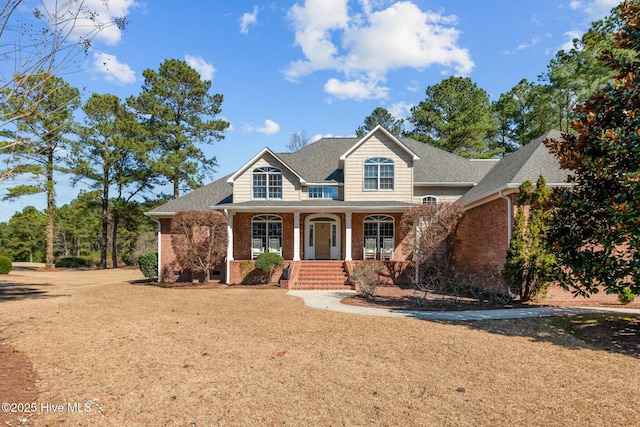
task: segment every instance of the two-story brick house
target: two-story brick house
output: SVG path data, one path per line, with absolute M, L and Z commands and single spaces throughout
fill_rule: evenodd
M 410 207 L 421 203 L 462 201 L 469 200 L 471 209 L 483 208 L 485 204 L 498 204 L 496 209 L 504 211 L 500 221 L 506 223 L 514 210 L 508 196 L 517 191 L 516 178 L 535 179 L 547 170 L 558 171 L 557 162 L 537 139 L 534 144 L 537 149 L 515 153 L 503 160 L 468 160 L 409 138 L 396 138 L 379 125 L 363 138 L 324 138 L 293 153 L 275 153 L 266 147 L 234 173 L 146 213 L 159 221 L 159 261 L 162 280 L 176 280 L 182 272 L 175 262 L 171 246 L 170 229 L 171 217 L 180 210 L 216 210 L 227 216 L 229 241 L 226 262 L 220 267 L 221 281 L 228 283 L 239 283 L 242 279 L 239 265 L 242 261 L 251 260 L 264 251 L 279 252 L 293 271 L 290 286 L 301 285 L 304 278 L 312 284 L 330 283 L 330 267 L 347 270 L 351 261 L 369 258 L 383 259 L 400 263 L 410 261 L 410 245 L 405 244 L 408 237 L 400 228 L 401 215 Z M 469 231 L 478 216 L 468 211 L 466 228 L 461 226 L 467 240 L 474 241 L 479 238 Z M 502 236 L 498 252 L 505 252 L 509 236 Z M 528 159 L 539 152 L 534 165 L 529 167 Z M 454 259 L 464 262 L 466 254 L 458 253 Z M 463 250 L 477 251 L 477 247 L 467 241 L 468 248 Z M 521 176 L 515 176 L 512 170 L 520 171 L 527 165 Z M 494 173 L 501 164 L 505 166 L 503 173 Z M 491 230 L 482 229 L 478 233 L 491 235 Z M 487 214 L 496 215 L 495 210 L 488 209 Z

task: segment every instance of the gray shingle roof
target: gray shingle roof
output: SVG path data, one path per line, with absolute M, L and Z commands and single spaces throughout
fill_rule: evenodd
M 474 161 L 464 158 L 410 138 L 401 138 L 401 142 L 417 154 L 421 158 L 415 163 L 414 176 L 414 182 L 421 183 L 431 183 L 435 182 L 450 183 L 462 182 L 465 183 L 478 183 L 497 162 L 492 160 L 484 161 Z
M 356 138 L 323 138 L 292 153 L 278 153 L 277 155 L 308 182 L 314 183 L 329 182 L 336 182 L 340 183 L 344 182 L 344 177 L 343 172 L 340 168 L 339 159 L 342 154 L 347 151 L 359 140 Z
M 542 142 L 545 138 L 562 139 L 562 134 L 557 131 L 551 131 L 536 139 L 517 151 L 500 160 L 477 185 L 464 194 L 459 201 L 463 204 L 467 205 L 507 188 L 516 187 L 528 180 L 534 182 L 542 175 L 549 184 L 561 184 L 567 181 L 568 172 L 561 169 L 558 161 L 548 150 Z
M 526 180 L 535 181 L 543 174 L 548 184 L 558 184 L 566 182 L 568 173 L 560 169 L 558 161 L 547 149 L 541 141 L 546 138 L 561 138 L 561 132 L 552 131 L 497 162 L 489 161 L 471 161 L 409 138 L 401 138 L 402 143 L 420 157 L 416 162 L 414 172 L 414 183 L 479 183 L 471 189 L 459 200 L 464 204 L 469 204 L 507 188 L 516 187 Z M 315 183 L 328 182 L 341 183 L 345 180 L 343 172 L 339 167 L 339 158 L 360 140 L 356 138 L 324 138 L 293 153 L 278 153 L 279 157 L 308 182 Z M 226 182 L 231 175 L 222 178 L 148 212 L 152 216 L 174 213 L 181 210 L 206 210 L 216 205 L 221 208 L 235 206 L 256 207 L 265 206 L 282 207 L 299 206 L 303 207 L 358 206 L 358 202 L 348 202 L 328 200 L 312 200 L 288 202 L 284 201 L 254 201 L 233 205 L 232 186 Z M 398 206 L 398 202 L 388 202 L 388 206 Z M 380 206 L 385 206 L 386 201 L 374 202 Z M 363 202 L 364 207 L 372 202 Z
M 162 205 L 146 213 L 152 216 L 159 216 L 163 214 L 172 214 L 179 211 L 188 210 L 209 210 L 214 205 L 232 202 L 232 186 L 227 183 L 227 179 L 232 175 L 228 175 L 205 186 L 201 187 L 178 198 Z
M 449 183 L 462 182 L 478 182 L 497 163 L 492 161 L 472 161 L 410 138 L 401 138 L 399 141 L 421 158 L 415 163 L 414 182 L 445 182 Z M 325 182 L 344 182 L 344 176 L 339 164 L 339 158 L 360 140 L 358 138 L 324 138 L 293 153 L 278 153 L 279 157 L 308 182 L 318 183 Z

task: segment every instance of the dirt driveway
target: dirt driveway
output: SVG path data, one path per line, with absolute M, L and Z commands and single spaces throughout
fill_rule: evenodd
M 224 289 L 168 289 L 129 283 L 142 278 L 136 270 L 38 272 L 22 270 L 0 278 L 0 342 L 30 361 L 35 377 L 35 400 L 24 402 L 34 409 L 25 422 L 29 425 L 131 426 L 372 425 L 414 426 L 541 425 L 640 425 L 639 394 L 640 362 L 637 358 L 593 349 L 543 319 L 529 319 L 451 324 L 410 319 L 362 316 L 311 309 L 282 290 L 261 290 L 232 287 Z M 1 421 L 19 425 L 13 413 L 3 412 Z

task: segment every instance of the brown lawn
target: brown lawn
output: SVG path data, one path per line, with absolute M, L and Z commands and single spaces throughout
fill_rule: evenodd
M 546 425 L 569 426 L 602 425 L 640 425 L 639 397 L 640 359 L 593 348 L 557 326 L 553 319 L 472 322 L 468 324 L 437 323 L 408 318 L 371 317 L 314 310 L 280 289 L 248 289 L 244 287 L 198 289 L 166 288 L 129 283 L 142 277 L 134 270 L 36 272 L 16 269 L 7 276 L 0 276 L 0 350 L 1 361 L 16 356 L 22 363 L 0 369 L 9 378 L 27 378 L 9 388 L 0 386 L 2 403 L 24 398 L 37 409 L 27 416 L 26 425 L 134 426 L 299 425 L 479 426 Z M 0 421 L 18 426 L 17 415 L 4 412 Z M 31 378 L 35 378 L 35 390 L 26 390 Z

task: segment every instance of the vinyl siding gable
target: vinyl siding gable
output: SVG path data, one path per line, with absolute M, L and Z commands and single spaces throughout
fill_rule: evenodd
M 382 132 L 376 132 L 363 142 L 344 159 L 344 201 L 391 200 L 411 203 L 413 198 L 413 157 Z M 364 164 L 365 160 L 378 157 L 392 159 L 394 166 L 394 190 L 364 190 Z
M 239 203 L 253 200 L 253 172 L 256 168 L 265 167 L 272 167 L 281 169 L 283 173 L 282 178 L 282 201 L 296 201 L 300 200 L 301 188 L 301 184 L 299 178 L 294 174 L 284 165 L 272 155 L 267 152 L 258 159 L 241 174 L 235 178 L 233 186 L 233 197 L 234 203 Z

